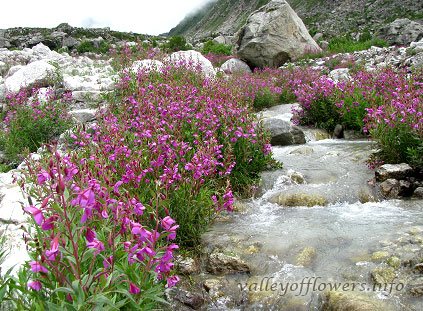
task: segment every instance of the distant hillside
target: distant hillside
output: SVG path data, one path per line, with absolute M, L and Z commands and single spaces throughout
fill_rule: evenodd
M 317 32 L 323 32 L 328 38 L 349 32 L 360 32 L 367 30 L 374 32 L 382 26 L 398 18 L 408 18 L 412 20 L 423 20 L 423 1 L 415 0 L 286 0 L 303 20 L 312 35 Z M 169 36 L 182 35 L 192 39 L 197 39 L 209 36 L 214 33 L 233 34 L 241 27 L 251 13 L 261 6 L 266 4 L 271 0 L 213 0 L 207 4 L 200 10 L 188 16 L 169 32 Z
M 245 22 L 251 12 L 268 3 L 271 0 L 212 0 L 205 5 L 202 9 L 188 16 L 183 20 L 174 28 L 169 31 L 169 36 L 182 35 L 191 38 L 200 38 L 208 36 L 214 33 L 231 34 L 235 33 Z

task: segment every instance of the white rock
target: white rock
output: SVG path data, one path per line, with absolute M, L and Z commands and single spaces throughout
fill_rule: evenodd
M 23 67 L 16 72 L 11 76 L 7 78 L 5 82 L 7 92 L 17 92 L 23 87 L 29 87 L 36 84 L 40 86 L 45 86 L 50 84 L 54 75 L 56 68 L 44 61 L 40 60 L 31 63 Z
M 46 102 L 50 99 L 53 94 L 54 96 L 54 90 L 51 88 L 40 88 L 37 93 L 37 96 L 38 100 L 45 102 Z
M 415 53 L 419 53 L 423 51 L 423 39 L 419 40 L 421 41 L 415 42 L 411 42 L 410 47 Z
M 238 59 L 232 58 L 223 63 L 220 68 L 226 73 L 228 74 L 237 73 L 250 73 L 252 72 L 249 66 L 244 62 Z
M 135 61 L 132 65 L 130 69 L 132 72 L 137 73 L 141 70 L 142 70 L 147 73 L 151 71 L 154 71 L 161 72 L 164 66 L 164 64 L 158 60 L 146 59 L 144 60 Z
M 13 267 L 12 271 L 12 275 L 16 275 L 17 271 L 18 271 L 20 266 L 30 259 L 23 238 L 24 231 L 21 229 L 22 225 L 6 224 L 0 226 L 0 231 L 4 236 L 6 240 L 3 247 L 6 252 L 5 258 L 1 266 L 1 275 L 5 274 L 9 269 Z
M 347 68 L 339 68 L 332 70 L 329 74 L 329 78 L 333 80 L 334 82 L 347 81 L 351 79 L 351 77 L 349 74 L 349 69 Z
M 211 62 L 200 53 L 193 50 L 187 51 L 180 51 L 172 53 L 169 58 L 164 59 L 177 66 L 187 66 L 190 68 L 196 69 L 198 67 L 205 76 L 210 78 L 215 77 L 216 73 L 214 68 Z
M 0 189 L 0 193 L 3 197 L 0 204 L 0 222 L 7 223 L 22 223 L 26 221 L 27 215 L 23 212 L 22 208 L 22 204 L 27 205 L 28 203 L 22 194 L 19 185 L 9 185 Z
M 4 99 L 6 91 L 6 88 L 2 77 L 0 77 L 0 100 Z
M 99 91 L 100 89 L 100 85 L 92 77 L 76 76 L 64 75 L 63 78 L 63 84 L 65 89 L 73 91 Z
M 6 75 L 6 79 L 7 78 L 13 75 L 18 71 L 24 67 L 23 65 L 16 65 L 11 67 L 10 67 Z

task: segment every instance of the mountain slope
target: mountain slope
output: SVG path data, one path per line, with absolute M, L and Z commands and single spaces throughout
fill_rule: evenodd
M 375 32 L 382 26 L 398 18 L 408 18 L 412 20 L 423 20 L 423 1 L 413 0 L 286 0 L 303 20 L 312 35 L 317 32 L 323 32 L 328 38 L 349 32 L 361 32 L 365 30 Z M 205 5 L 200 11 L 195 12 L 188 16 L 169 32 L 169 35 L 182 35 L 192 39 L 198 39 L 209 36 L 214 33 L 233 34 L 241 27 L 249 15 L 257 9 L 271 0 L 214 0 Z
M 190 38 L 200 38 L 208 36 L 214 33 L 231 34 L 235 33 L 245 22 L 248 16 L 255 10 L 271 1 L 269 0 L 216 0 L 209 2 L 200 10 L 189 15 L 174 28 L 169 31 L 169 36 L 179 35 L 183 35 Z

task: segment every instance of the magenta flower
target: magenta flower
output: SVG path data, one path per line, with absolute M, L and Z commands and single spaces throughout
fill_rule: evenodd
M 58 253 L 58 251 L 59 239 L 57 235 L 52 241 L 50 245 L 50 249 L 48 250 L 46 250 L 45 254 L 47 258 L 49 261 L 53 261 L 55 260 Z
M 97 255 L 98 254 L 105 249 L 104 244 L 100 241 L 98 239 L 94 239 L 92 242 L 88 242 L 87 245 L 88 248 L 92 248 L 97 250 L 93 253 Z
M 166 281 L 167 281 L 166 287 L 169 288 L 175 286 L 180 280 L 179 276 L 175 275 L 174 275 L 170 277 L 168 277 Z
M 170 230 L 172 225 L 177 222 L 170 217 L 171 216 L 166 216 L 166 217 L 162 219 L 161 223 L 162 227 L 166 230 Z
M 96 237 L 96 233 L 92 230 L 89 228 L 87 228 L 86 231 L 86 235 L 85 235 L 88 242 L 93 242 Z
M 136 286 L 136 285 L 131 282 L 130 281 L 129 290 L 130 293 L 135 295 L 136 294 L 140 293 L 140 288 Z
M 32 261 L 30 262 L 31 270 L 32 272 L 36 273 L 40 272 L 44 273 L 48 273 L 48 270 L 38 262 L 36 261 Z
M 36 291 L 40 291 L 42 287 L 42 285 L 40 281 L 31 281 L 27 283 L 28 288 L 32 288 L 31 289 Z
M 47 230 L 52 230 L 54 227 L 54 222 L 56 221 L 57 217 L 55 214 L 44 221 L 41 226 L 42 230 L 49 231 Z
M 92 214 L 92 209 L 95 203 L 95 195 L 94 191 L 90 188 L 88 188 L 83 191 L 79 193 L 76 199 L 72 201 L 73 206 L 74 205 L 78 205 L 82 208 L 84 209 L 84 213 L 81 219 L 81 223 L 85 223 L 85 222 Z
M 50 174 L 46 171 L 42 169 L 38 175 L 37 173 L 37 180 L 39 185 L 41 185 L 45 183 L 46 181 L 50 179 Z
M 80 193 L 78 195 L 75 203 L 79 205 L 80 207 L 84 208 L 88 207 L 92 207 L 95 203 L 95 194 L 91 188 L 88 188 L 86 189 Z
M 24 207 L 24 212 L 25 211 L 33 216 L 34 219 L 37 224 L 40 225 L 42 224 L 44 220 L 44 215 L 43 217 L 42 211 L 32 205 L 29 206 L 25 208 Z
M 109 257 L 103 260 L 103 263 L 104 269 L 108 269 L 110 266 L 111 265 L 113 264 L 113 256 L 109 256 Z

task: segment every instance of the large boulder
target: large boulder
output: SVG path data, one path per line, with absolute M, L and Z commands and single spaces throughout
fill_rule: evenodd
M 246 23 L 241 29 L 238 34 L 238 54 L 240 58 L 244 60 L 252 67 L 278 67 L 291 60 L 294 60 L 308 52 L 316 52 L 321 51 L 320 47 L 316 43 L 309 34 L 303 22 L 285 0 L 273 0 L 251 14 Z
M 220 68 L 227 74 L 240 73 L 250 73 L 252 72 L 249 66 L 244 62 L 240 60 L 235 58 L 232 58 L 223 63 Z
M 306 143 L 304 132 L 299 128 L 290 124 L 290 122 L 281 119 L 273 118 L 268 118 L 263 120 L 263 124 L 264 128 L 270 132 L 271 136 L 271 144 L 275 146 L 276 145 L 282 146 L 298 144 L 302 144 Z
M 200 53 L 193 50 L 187 51 L 180 51 L 172 53 L 169 57 L 164 60 L 167 61 L 176 66 L 184 66 L 195 69 L 195 70 L 199 69 L 205 76 L 211 78 L 216 76 L 216 72 L 211 62 Z
M 39 87 L 51 85 L 54 81 L 54 76 L 56 68 L 50 64 L 44 61 L 40 60 L 31 63 L 21 68 L 16 72 L 5 80 L 5 84 L 7 92 L 17 92 L 24 87 L 41 86 Z
M 419 41 L 423 36 L 423 24 L 415 21 L 412 21 L 406 18 L 397 19 L 380 30 L 379 36 L 386 40 L 390 45 L 408 45 L 414 41 Z

